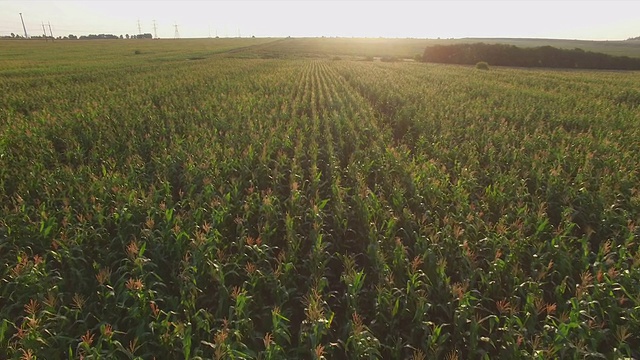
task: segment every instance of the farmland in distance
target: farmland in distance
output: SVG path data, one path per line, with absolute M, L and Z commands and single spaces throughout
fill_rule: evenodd
M 345 49 L 296 45 L 295 39 L 204 39 L 183 41 L 3 42 L 0 63 L 0 353 L 15 360 L 29 354 L 45 359 L 72 358 L 332 359 L 349 358 L 420 359 L 636 357 L 640 343 L 640 73 L 499 68 L 483 71 L 472 67 L 403 62 L 368 61 L 370 57 L 387 55 L 374 48 L 348 53 Z M 415 48 L 398 45 L 393 56 L 411 57 Z

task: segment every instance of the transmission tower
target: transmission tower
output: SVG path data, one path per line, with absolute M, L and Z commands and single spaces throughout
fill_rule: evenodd
M 174 24 L 175 31 L 174 35 L 174 39 L 180 39 L 180 36 L 178 28 L 178 24 Z
M 47 41 L 48 41 L 47 35 L 46 32 L 44 23 L 42 22 L 43 36 L 46 42 Z
M 138 30 L 138 34 L 142 34 L 141 26 L 140 21 L 138 18 L 137 24 Z
M 158 38 L 157 33 L 157 31 L 156 20 L 153 20 L 153 24 L 154 38 L 156 39 Z
M 50 35 L 52 39 L 53 42 L 54 40 L 54 36 L 53 36 L 50 22 L 48 22 L 48 24 Z
M 28 38 L 27 29 L 26 31 L 26 26 L 25 26 L 22 14 L 23 13 L 19 13 L 21 18 L 22 23 L 25 36 L 25 39 Z

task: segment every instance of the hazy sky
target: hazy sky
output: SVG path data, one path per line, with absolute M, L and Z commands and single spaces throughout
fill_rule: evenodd
M 310 36 L 447 38 L 452 37 L 532 37 L 545 38 L 622 40 L 631 37 L 640 36 L 640 1 L 391 1 L 149 1 L 36 1 L 0 0 L 0 37 L 12 33 L 23 34 L 19 13 L 22 12 L 29 35 L 42 35 L 42 22 L 51 24 L 54 36 L 73 34 L 84 35 L 92 33 L 133 34 L 138 33 L 138 20 L 143 33 L 154 33 L 152 21 L 156 21 L 157 35 L 162 38 L 174 38 L 176 23 L 181 37 L 238 36 Z

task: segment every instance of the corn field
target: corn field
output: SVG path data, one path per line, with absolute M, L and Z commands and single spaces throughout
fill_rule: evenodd
M 0 358 L 12 359 L 527 359 L 640 358 L 640 113 L 640 74 L 633 72 L 546 71 L 496 68 L 484 72 L 470 67 L 404 62 L 391 63 L 329 58 L 250 58 L 251 48 L 236 53 L 225 51 L 193 61 L 173 56 L 158 62 L 154 53 L 103 63 L 85 49 L 85 62 L 63 58 L 49 65 L 0 57 L 0 164 Z M 46 45 L 28 50 L 45 58 Z

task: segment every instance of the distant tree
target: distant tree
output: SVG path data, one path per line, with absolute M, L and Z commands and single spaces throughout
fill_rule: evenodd
M 476 69 L 485 70 L 489 70 L 489 66 L 487 62 L 482 61 L 477 63 L 476 64 Z
M 111 34 L 97 34 L 99 35 L 94 34 L 90 34 L 86 36 L 84 36 L 84 35 L 79 38 L 82 40 L 93 40 L 112 39 L 118 39 L 119 37 L 115 35 Z
M 12 38 L 15 38 L 16 37 L 15 33 L 12 32 L 11 35 Z
M 126 39 L 130 39 L 130 35 L 128 34 L 125 35 Z
M 77 40 L 78 38 L 78 37 L 72 34 L 69 34 L 68 37 L 68 39 L 73 40 Z
M 123 35 L 120 35 L 119 38 L 122 39 L 124 38 Z

